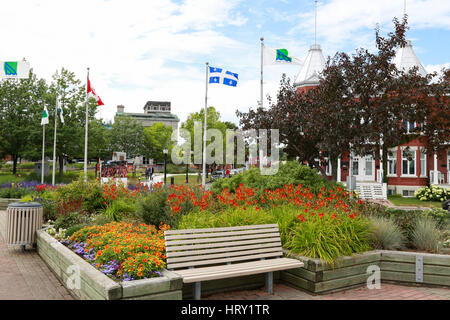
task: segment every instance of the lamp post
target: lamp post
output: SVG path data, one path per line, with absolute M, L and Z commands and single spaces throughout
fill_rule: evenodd
M 168 150 L 166 146 L 163 151 L 164 155 L 164 185 L 166 185 L 166 172 L 167 158 Z

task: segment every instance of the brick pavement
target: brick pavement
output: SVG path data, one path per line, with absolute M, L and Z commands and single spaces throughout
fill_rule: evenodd
M 450 300 L 450 289 L 442 288 L 418 287 L 386 283 L 382 283 L 380 289 L 373 289 L 371 290 L 366 287 L 361 287 L 324 295 L 313 295 L 304 291 L 299 290 L 282 283 L 274 283 L 274 295 L 269 295 L 263 288 L 256 290 L 248 290 L 234 291 L 214 294 L 202 297 L 202 299 L 209 300 Z
M 0 300 L 72 300 L 73 298 L 38 255 L 36 251 L 31 248 L 22 253 L 19 247 L 8 247 L 4 239 L 5 211 L 0 211 Z

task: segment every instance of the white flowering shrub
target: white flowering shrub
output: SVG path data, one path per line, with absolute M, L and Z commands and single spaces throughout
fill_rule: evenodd
M 439 201 L 443 202 L 449 199 L 450 199 L 450 189 L 447 189 L 439 186 L 433 185 L 429 186 L 431 187 L 425 187 L 418 189 L 415 193 L 415 197 L 420 200 L 423 201 Z

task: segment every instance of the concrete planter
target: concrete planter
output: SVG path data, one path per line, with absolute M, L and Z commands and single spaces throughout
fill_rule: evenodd
M 164 277 L 124 282 L 117 282 L 111 279 L 92 266 L 82 258 L 54 238 L 47 234 L 45 230 L 39 230 L 37 233 L 37 243 L 38 253 L 71 293 L 80 299 L 87 300 L 117 300 L 122 299 L 126 300 L 161 299 L 180 300 L 182 296 L 181 290 L 183 285 L 181 277 L 164 269 L 162 273 Z M 75 285 L 74 279 L 79 279 L 79 286 Z M 79 270 L 79 277 L 75 276 Z
M 368 278 L 371 274 L 367 273 L 367 267 L 374 265 L 380 268 L 381 281 L 402 283 L 445 286 L 450 287 L 450 256 L 446 255 L 410 252 L 380 250 L 375 251 L 371 251 L 349 257 L 343 257 L 338 261 L 338 265 L 334 267 L 323 263 L 318 259 L 313 259 L 305 257 L 292 255 L 289 257 L 298 259 L 304 262 L 305 267 L 296 269 L 286 270 L 281 272 L 281 280 L 299 288 L 304 289 L 313 293 L 325 293 L 335 291 L 340 291 L 352 287 L 366 285 Z M 423 268 L 422 277 L 416 275 L 417 256 L 423 261 Z
M 21 199 L 7 198 L 0 198 L 0 210 L 6 210 L 8 206 L 9 203 L 18 202 L 20 202 Z

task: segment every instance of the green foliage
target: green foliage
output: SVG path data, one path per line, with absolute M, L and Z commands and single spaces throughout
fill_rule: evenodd
M 125 152 L 128 159 L 133 157 L 141 154 L 140 151 L 142 150 L 144 141 L 144 133 L 142 124 L 129 116 L 116 116 L 115 120 L 109 132 L 111 144 L 112 151 L 116 151 Z
M 379 249 L 394 250 L 399 249 L 404 246 L 405 242 L 405 237 L 399 227 L 391 219 L 383 217 L 373 217 L 369 220 L 371 225 L 370 242 L 374 249 Z
M 370 231 L 368 221 L 358 216 L 354 219 L 336 218 L 332 220 L 329 216 L 325 216 L 320 222 L 312 220 L 297 224 L 292 236 L 286 246 L 293 252 L 312 258 L 317 258 L 334 266 L 338 258 L 345 256 L 349 256 L 355 253 L 363 252 L 371 249 L 369 242 Z
M 424 211 L 423 214 L 425 217 L 429 217 L 436 221 L 438 227 L 442 229 L 447 228 L 450 224 L 450 214 L 447 210 L 436 208 L 432 208 Z
M 418 189 L 415 193 L 415 197 L 420 200 L 423 201 L 438 201 L 443 202 L 449 199 L 450 199 L 450 189 L 434 185 L 430 185 L 432 186 L 428 186 Z
M 169 207 L 167 203 L 168 197 L 168 192 L 163 189 L 159 189 L 154 191 L 151 195 L 140 200 L 137 205 L 136 212 L 136 216 L 140 219 L 146 224 L 158 226 L 161 223 L 167 224 L 171 226 L 175 225 L 177 219 L 175 215 L 172 215 Z
M 88 224 L 82 223 L 81 224 L 77 224 L 69 226 L 65 232 L 65 236 L 68 237 L 72 236 L 74 233 L 82 229 L 87 226 L 88 226 Z
M 76 212 L 71 212 L 67 214 L 59 216 L 54 223 L 54 228 L 57 230 L 62 229 L 66 229 L 66 230 L 71 227 L 81 223 L 80 215 Z
M 412 235 L 412 242 L 413 246 L 417 249 L 422 250 L 433 252 L 438 252 L 440 248 L 440 241 L 441 234 L 436 222 L 430 218 L 422 217 L 416 221 Z
M 19 184 L 15 184 L 10 187 L 4 188 L 0 188 L 0 198 L 4 198 L 19 199 L 24 196 L 31 193 L 32 191 L 28 188 L 22 188 Z
M 116 199 L 108 206 L 103 210 L 102 209 L 102 214 L 106 216 L 109 220 L 114 221 L 121 221 L 122 217 L 135 213 L 136 209 L 136 205 L 134 202 L 128 201 L 124 199 Z
M 68 201 L 71 199 L 82 199 L 82 206 L 83 210 L 89 213 L 93 213 L 100 209 L 104 208 L 103 189 L 99 181 L 91 181 L 85 182 L 82 178 L 67 185 L 61 186 L 57 188 L 56 193 L 56 200 L 59 204 L 64 201 Z
M 240 174 L 235 175 L 231 178 L 224 178 L 215 181 L 212 186 L 212 191 L 219 194 L 223 189 L 228 188 L 231 192 L 237 189 L 242 182 L 247 188 L 255 188 L 261 191 L 267 189 L 271 190 L 284 187 L 284 185 L 295 184 L 300 184 L 309 187 L 311 191 L 317 193 L 323 187 L 337 186 L 335 183 L 324 180 L 321 175 L 317 173 L 317 171 L 301 164 L 295 161 L 289 161 L 285 164 L 280 165 L 278 172 L 274 175 L 261 175 L 259 168 L 253 168 Z
M 168 159 L 170 159 L 170 154 L 173 144 L 171 140 L 172 131 L 173 131 L 172 127 L 167 126 L 162 123 L 154 123 L 152 126 L 144 128 L 144 147 L 142 150 L 143 154 L 148 158 L 152 158 L 157 162 L 161 162 L 164 160 L 164 156 L 163 151 L 166 146 L 169 152 L 168 155 Z

